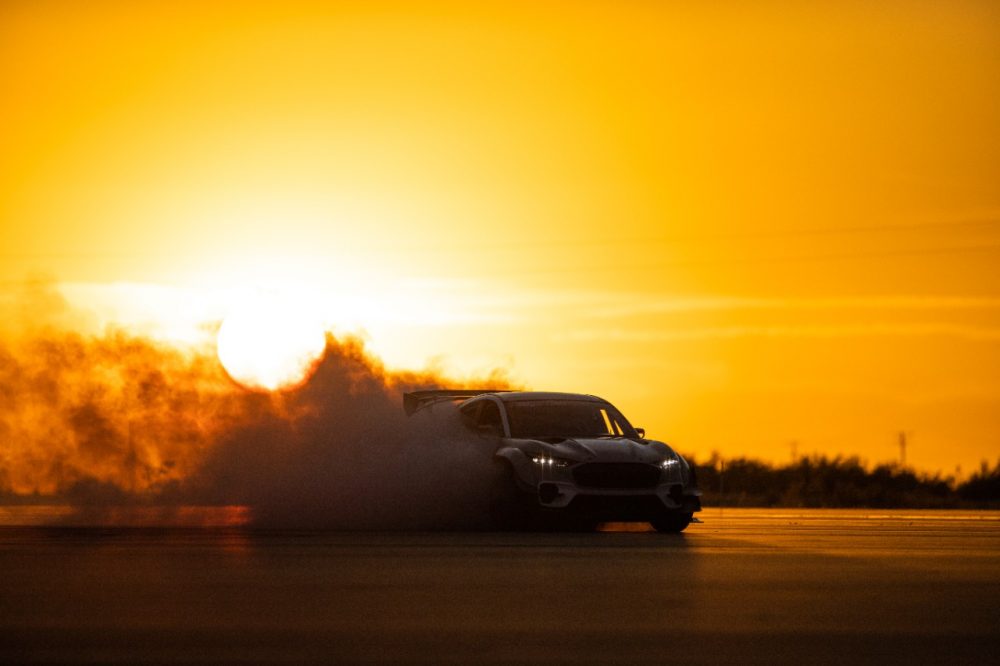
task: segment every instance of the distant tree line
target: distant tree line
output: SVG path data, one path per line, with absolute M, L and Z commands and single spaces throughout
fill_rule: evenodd
M 1000 508 L 1000 460 L 991 468 L 984 460 L 979 470 L 965 480 L 957 483 L 953 478 L 920 473 L 897 464 L 881 464 L 869 469 L 856 457 L 807 456 L 785 466 L 774 466 L 761 461 L 747 458 L 723 459 L 716 453 L 708 461 L 700 462 L 694 457 L 686 457 L 695 467 L 705 506 L 844 508 L 849 507 L 886 508 Z

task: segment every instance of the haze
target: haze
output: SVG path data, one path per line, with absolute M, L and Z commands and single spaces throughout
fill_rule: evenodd
M 966 472 L 1000 452 L 1000 14 L 995 3 L 668 3 L 127 3 L 4 2 L 0 9 L 0 270 L 5 336 L 39 325 L 38 309 L 18 310 L 25 280 L 42 277 L 72 305 L 73 316 L 52 324 L 92 333 L 113 325 L 175 345 L 202 344 L 225 313 L 263 289 L 319 315 L 334 333 L 363 332 L 371 350 L 393 368 L 437 368 L 460 378 L 505 368 L 514 382 L 534 388 L 599 393 L 652 435 L 704 458 L 712 451 L 787 462 L 792 452 L 857 455 L 872 462 L 898 459 L 897 433 L 909 434 L 908 463 L 926 471 Z

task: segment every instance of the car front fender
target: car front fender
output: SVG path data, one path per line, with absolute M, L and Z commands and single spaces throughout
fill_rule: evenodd
M 509 465 L 518 484 L 525 490 L 534 490 L 537 486 L 538 481 L 535 466 L 523 450 L 515 447 L 501 447 L 494 456 L 498 460 L 504 461 Z

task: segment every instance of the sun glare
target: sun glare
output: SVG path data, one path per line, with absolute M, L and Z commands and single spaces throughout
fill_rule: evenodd
M 326 342 L 323 326 L 302 310 L 273 299 L 263 298 L 243 305 L 224 318 L 217 337 L 217 354 L 226 372 L 237 382 L 248 389 L 273 390 L 291 388 L 307 380 L 324 350 Z

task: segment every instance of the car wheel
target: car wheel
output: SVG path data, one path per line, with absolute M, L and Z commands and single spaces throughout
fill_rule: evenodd
M 507 461 L 495 461 L 495 473 L 490 495 L 490 514 L 491 528 L 505 531 L 531 529 L 534 525 L 534 508 L 532 504 L 532 496 L 518 487 L 513 468 Z
M 665 511 L 650 521 L 652 525 L 658 532 L 669 533 L 679 533 L 686 529 L 693 519 L 693 514 L 689 512 L 669 511 Z

